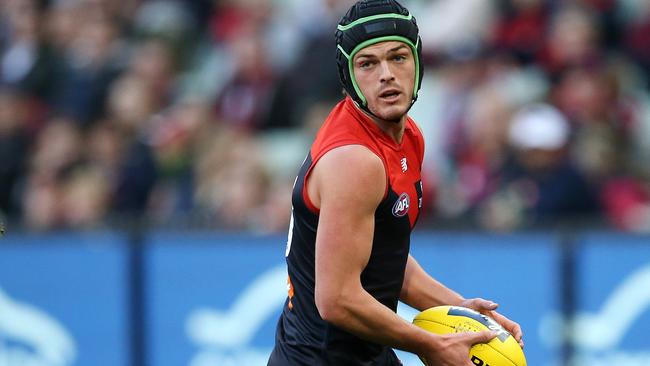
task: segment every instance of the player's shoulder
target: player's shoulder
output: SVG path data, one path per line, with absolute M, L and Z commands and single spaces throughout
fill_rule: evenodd
M 326 152 L 321 158 L 319 162 L 324 168 L 330 170 L 337 175 L 346 174 L 371 174 L 379 171 L 383 173 L 383 161 L 375 152 L 365 145 L 361 144 L 349 144 L 336 147 Z
M 347 192 L 353 194 L 361 192 L 370 196 L 375 196 L 382 197 L 386 187 L 386 174 L 384 164 L 381 158 L 367 147 L 363 145 L 357 145 L 353 144 L 336 147 L 324 154 L 315 166 L 312 175 L 319 181 L 319 185 L 324 189 L 340 191 L 340 193 Z

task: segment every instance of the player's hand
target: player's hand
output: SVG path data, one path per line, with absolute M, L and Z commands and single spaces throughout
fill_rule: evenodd
M 487 343 L 497 335 L 494 331 L 482 331 L 480 332 L 452 333 L 438 336 L 438 342 L 436 342 L 436 346 L 429 354 L 421 355 L 424 359 L 427 366 L 474 366 L 469 357 L 470 349 L 474 344 L 481 343 Z
M 510 333 L 511 333 L 522 349 L 524 348 L 523 333 L 519 324 L 502 315 L 495 310 L 499 305 L 495 303 L 481 298 L 465 299 L 461 304 L 461 306 L 473 309 L 490 317 L 506 329 Z

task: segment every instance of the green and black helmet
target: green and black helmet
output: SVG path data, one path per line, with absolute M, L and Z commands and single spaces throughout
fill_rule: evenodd
M 366 98 L 358 87 L 353 71 L 352 61 L 356 53 L 363 48 L 384 41 L 401 41 L 410 47 L 414 56 L 416 73 L 412 100 L 411 105 L 415 102 L 420 88 L 423 69 L 421 50 L 422 46 L 416 21 L 406 8 L 394 0 L 362 0 L 353 5 L 343 17 L 338 25 L 336 34 L 337 52 L 337 64 L 341 83 L 348 94 L 361 108 L 369 112 Z

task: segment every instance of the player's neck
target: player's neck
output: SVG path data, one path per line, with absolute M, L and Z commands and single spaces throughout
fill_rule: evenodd
M 399 122 L 393 122 L 381 120 L 375 118 L 374 120 L 383 131 L 393 139 L 396 143 L 400 144 L 404 133 L 405 126 L 405 122 L 406 118 L 402 117 Z
M 372 115 L 368 114 L 373 122 L 378 125 L 381 130 L 393 139 L 396 143 L 400 144 L 404 133 L 406 121 L 406 115 L 403 115 L 398 122 L 384 120 Z
M 355 107 L 364 114 L 374 123 L 385 133 L 390 137 L 398 144 L 400 144 L 404 133 L 407 115 L 405 114 L 401 117 L 399 121 L 390 121 L 379 118 L 374 115 L 369 113 L 361 108 L 355 103 Z

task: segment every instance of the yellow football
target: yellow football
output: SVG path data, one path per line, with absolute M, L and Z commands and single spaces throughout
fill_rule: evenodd
M 438 306 L 420 312 L 413 320 L 413 324 L 428 331 L 438 334 L 444 334 L 464 332 L 477 332 L 485 330 L 491 330 L 497 332 L 497 336 L 488 343 L 474 345 L 470 350 L 469 357 L 473 364 L 479 366 L 526 366 L 526 361 L 523 351 L 513 336 L 493 319 L 472 309 L 455 306 Z

